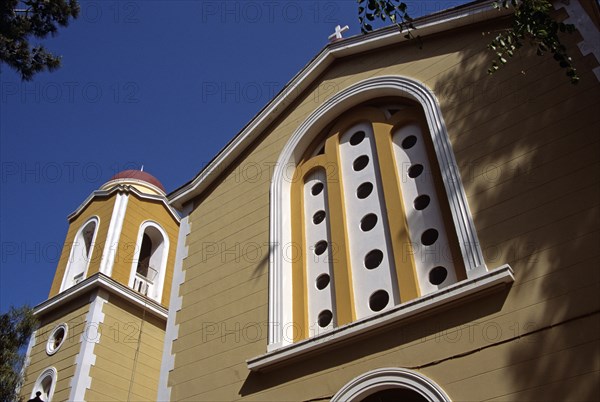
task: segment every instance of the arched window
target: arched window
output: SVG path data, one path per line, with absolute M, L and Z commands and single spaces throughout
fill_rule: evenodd
M 99 217 L 92 217 L 80 228 L 75 236 L 64 277 L 62 282 L 60 292 L 69 288 L 85 279 L 92 256 L 97 232 L 99 224 Z
M 420 106 L 410 101 L 392 104 L 375 101 L 349 111 L 338 118 L 332 127 L 315 140 L 296 167 L 291 192 L 292 243 L 300 253 L 293 263 L 293 285 L 295 310 L 305 312 L 308 322 L 302 322 L 302 318 L 294 318 L 300 340 L 371 315 L 437 290 L 456 282 L 457 277 L 465 277 L 464 268 L 453 253 L 442 211 L 446 197 L 440 197 L 435 185 L 441 181 L 438 167 L 430 160 L 428 151 L 432 146 L 423 132 L 427 130 Z M 313 149 L 320 149 L 316 155 Z
M 44 370 L 38 377 L 35 383 L 31 395 L 31 399 L 35 398 L 38 392 L 40 392 L 40 399 L 46 402 L 51 402 L 56 387 L 57 377 L 57 371 L 53 366 Z
M 382 324 L 380 320 L 373 324 L 373 315 L 396 319 L 385 313 L 416 299 L 429 300 L 432 294 L 442 297 L 446 288 L 457 294 L 500 282 L 509 283 L 512 277 L 510 267 L 505 266 L 500 274 L 489 273 L 485 265 L 452 149 L 436 99 L 422 84 L 403 77 L 387 76 L 368 79 L 339 92 L 311 114 L 297 129 L 284 148 L 275 168 L 271 190 L 271 253 L 269 276 L 269 351 L 330 331 L 337 337 L 352 330 L 347 324 L 360 320 L 365 326 Z M 464 280 L 470 281 L 467 287 L 457 284 Z
M 141 225 L 135 249 L 137 254 L 134 259 L 129 284 L 136 291 L 157 301 L 161 300 L 164 278 L 165 275 L 169 244 L 167 235 L 161 227 L 156 223 L 148 221 Z
M 374 402 L 399 401 L 422 402 L 450 402 L 450 398 L 445 393 L 435 382 L 415 371 L 399 368 L 382 368 L 368 372 L 357 377 L 343 387 L 332 398 L 331 402 Z

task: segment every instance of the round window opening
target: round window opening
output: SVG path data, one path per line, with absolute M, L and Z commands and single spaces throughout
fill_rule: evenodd
M 429 280 L 431 284 L 435 285 L 439 285 L 443 283 L 446 279 L 448 275 L 448 272 L 446 268 L 442 266 L 438 266 L 434 268 L 429 272 Z
M 324 310 L 319 314 L 318 319 L 318 324 L 321 328 L 325 328 L 326 327 L 331 323 L 333 316 L 332 312 L 329 310 Z
M 316 280 L 316 286 L 318 290 L 322 290 L 326 288 L 329 285 L 330 281 L 330 276 L 327 274 L 321 274 Z
M 365 182 L 360 185 L 357 190 L 357 197 L 360 199 L 364 199 L 368 197 L 371 193 L 373 190 L 373 184 L 369 182 Z
M 67 324 L 64 323 L 57 326 L 52 332 L 48 340 L 46 347 L 46 351 L 49 356 L 57 352 L 63 344 L 66 339 L 68 328 Z
M 416 178 L 422 174 L 423 170 L 424 170 L 423 165 L 419 164 L 414 164 L 416 165 L 412 165 L 408 170 L 408 176 L 411 178 Z
M 324 221 L 324 220 L 326 216 L 326 212 L 323 210 L 318 210 L 313 216 L 313 223 L 315 224 L 319 224 Z
M 318 182 L 312 186 L 311 191 L 312 195 L 315 196 L 319 194 L 323 191 L 324 187 L 324 184 L 320 182 Z
M 382 263 L 384 256 L 383 252 L 380 250 L 377 249 L 369 251 L 365 257 L 364 262 L 365 267 L 370 270 L 373 269 L 377 268 Z
M 384 309 L 388 305 L 389 301 L 389 294 L 384 290 L 378 290 L 370 296 L 369 301 L 369 306 L 372 311 L 378 312 Z
M 417 210 L 422 210 L 426 208 L 430 203 L 430 197 L 427 195 L 419 195 L 414 201 L 414 208 Z
M 416 144 L 417 140 L 416 136 L 412 135 L 410 135 L 403 140 L 401 145 L 403 149 L 409 149 L 413 147 Z
M 327 249 L 328 245 L 327 241 L 323 240 L 321 240 L 315 244 L 314 251 L 316 255 L 322 255 Z
M 355 146 L 359 144 L 364 140 L 365 136 L 365 132 L 363 131 L 359 131 L 352 135 L 352 136 L 350 140 L 350 144 L 353 146 Z
M 362 155 L 355 159 L 353 163 L 353 169 L 356 171 L 360 171 L 364 169 L 365 169 L 369 162 L 369 157 L 366 155 Z

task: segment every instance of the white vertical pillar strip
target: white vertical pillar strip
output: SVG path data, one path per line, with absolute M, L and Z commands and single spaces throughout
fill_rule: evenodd
M 340 170 L 343 183 L 344 202 L 348 233 L 349 249 L 356 313 L 358 319 L 390 307 L 400 302 L 396 280 L 394 261 L 391 252 L 388 219 L 384 203 L 381 179 L 372 126 L 368 123 L 361 123 L 354 126 L 340 137 Z M 373 310 L 370 305 L 370 298 L 377 290 L 386 292 L 389 300 L 383 307 Z M 365 264 L 365 257 L 371 252 L 380 250 L 382 257 L 381 261 L 376 267 L 368 269 Z M 372 191 L 367 197 L 362 199 L 357 196 L 357 190 L 362 183 L 371 183 L 373 187 Z M 376 215 L 376 225 L 368 231 L 361 227 L 363 222 Z M 361 170 L 357 168 L 361 161 L 367 161 L 368 157 L 368 163 Z M 360 141 L 354 135 L 361 136 L 360 132 L 364 132 L 364 138 Z
M 400 183 L 402 195 L 414 257 L 421 294 L 427 294 L 456 282 L 456 277 L 448 240 L 436 191 L 433 179 L 433 172 L 430 165 L 421 129 L 417 124 L 410 124 L 400 128 L 393 133 L 393 145 L 398 177 Z M 427 245 L 422 244 L 422 235 L 429 230 L 436 230 L 437 238 L 433 244 Z M 430 272 L 435 268 L 433 272 L 434 282 L 438 282 L 443 278 L 442 282 L 437 284 L 430 282 Z
M 589 16 L 580 4 L 580 0 L 575 0 L 571 1 L 554 1 L 553 4 L 555 9 L 563 8 L 564 7 L 569 16 L 563 23 L 573 24 L 577 28 L 583 39 L 578 45 L 582 55 L 586 56 L 591 53 L 595 56 L 597 62 L 600 62 L 600 33 Z M 600 81 L 600 65 L 592 69 L 598 81 Z
M 334 302 L 332 259 L 332 250 L 335 245 L 331 244 L 327 200 L 327 178 L 324 169 L 318 169 L 310 173 L 304 183 L 304 226 L 305 230 L 304 249 L 304 255 L 306 266 L 309 336 L 314 336 L 324 331 L 332 329 L 336 324 Z
M 188 255 L 187 237 L 192 229 L 189 220 L 189 216 L 194 206 L 190 203 L 185 206 L 182 212 L 183 216 L 180 222 L 171 290 L 169 306 L 169 310 L 164 341 L 162 360 L 158 388 L 157 401 L 170 401 L 171 388 L 168 383 L 168 377 L 170 372 L 174 369 L 175 361 L 175 355 L 173 352 L 173 343 L 178 337 L 179 326 L 176 322 L 176 317 L 182 306 L 182 297 L 180 294 L 180 286 L 185 280 L 185 272 L 183 269 L 183 261 Z
M 85 393 L 91 386 L 92 379 L 90 375 L 91 366 L 95 365 L 96 357 L 94 351 L 95 345 L 100 342 L 101 335 L 100 330 L 100 324 L 104 322 L 105 315 L 102 310 L 104 305 L 109 299 L 109 294 L 103 290 L 98 290 L 91 295 L 90 300 L 91 304 L 85 320 L 85 327 L 80 339 L 80 350 L 75 360 L 75 374 L 71 381 L 71 389 L 69 399 L 71 401 L 84 401 Z
M 100 272 L 108 276 L 111 275 L 117 251 L 117 248 L 124 220 L 128 202 L 128 194 L 124 193 L 118 192 L 116 196 L 114 207 L 109 226 L 105 245 L 103 250 L 102 259 L 100 263 Z
M 36 343 L 36 336 L 38 331 L 36 329 L 31 335 L 28 342 L 28 345 L 23 365 L 20 371 L 20 378 L 23 379 L 25 378 L 25 372 L 29 365 L 31 361 L 31 354 L 32 350 Z M 16 390 L 16 395 L 20 395 L 22 384 L 23 383 L 19 383 Z

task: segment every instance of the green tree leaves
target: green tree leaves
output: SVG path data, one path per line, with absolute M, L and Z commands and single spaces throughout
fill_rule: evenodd
M 77 0 L 1 0 L 0 5 L 0 62 L 5 63 L 18 72 L 23 80 L 30 81 L 36 73 L 45 70 L 51 71 L 57 69 L 60 65 L 60 57 L 56 56 L 49 52 L 41 45 L 32 46 L 29 41 L 33 38 L 42 39 L 57 33 L 59 26 L 67 26 L 71 18 L 78 18 L 80 8 Z
M 401 32 L 405 32 L 405 38 L 410 39 L 415 38 L 411 31 L 416 29 L 412 22 L 413 20 L 409 15 L 407 11 L 408 7 L 405 3 L 399 0 L 357 0 L 359 6 L 358 11 L 361 30 L 363 34 L 372 31 L 373 27 L 370 23 L 376 19 L 384 21 L 388 20 L 399 28 Z
M 579 80 L 575 67 L 559 37 L 559 33 L 571 33 L 575 31 L 575 27 L 571 24 L 566 24 L 557 21 L 551 16 L 552 6 L 549 0 L 501 0 L 492 4 L 495 9 L 514 8 L 512 27 L 498 34 L 487 47 L 495 53 L 496 58 L 488 70 L 489 75 L 495 72 L 512 58 L 520 48 L 526 44 L 536 47 L 537 55 L 542 56 L 549 51 L 561 68 L 566 69 L 566 74 L 572 83 L 576 84 Z M 362 34 L 373 30 L 371 22 L 377 19 L 384 21 L 388 19 L 397 26 L 402 32 L 406 32 L 405 38 L 410 39 L 414 38 L 411 31 L 415 29 L 412 18 L 407 14 L 407 5 L 399 0 L 357 0 L 359 5 L 358 11 Z
M 12 308 L 6 313 L 0 315 L 0 401 L 13 401 L 19 399 L 16 390 L 22 384 L 21 371 L 23 367 L 24 357 L 22 350 L 27 343 L 31 335 L 37 326 L 37 321 L 34 316 L 31 308 L 26 306 L 19 308 Z
M 547 0 L 503 0 L 492 4 L 494 8 L 499 9 L 513 7 L 514 15 L 511 28 L 497 35 L 487 47 L 496 53 L 497 59 L 492 62 L 492 66 L 488 69 L 488 73 L 492 74 L 507 63 L 507 58 L 513 57 L 516 50 L 522 47 L 524 42 L 528 42 L 532 46 L 536 47 L 537 56 L 542 56 L 549 51 L 562 69 L 566 69 L 566 74 L 574 85 L 580 80 L 571 58 L 567 55 L 566 47 L 560 42 L 559 33 L 571 33 L 575 31 L 575 27 L 571 24 L 566 24 L 556 21 L 550 14 L 553 5 Z

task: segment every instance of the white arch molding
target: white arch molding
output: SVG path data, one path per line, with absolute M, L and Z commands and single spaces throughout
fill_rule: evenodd
M 73 286 L 74 275 L 75 271 L 80 271 L 82 280 L 86 278 L 89 266 L 92 259 L 95 244 L 100 222 L 100 218 L 97 216 L 93 216 L 84 222 L 78 230 L 74 237 L 66 267 L 61 284 L 59 293 Z M 89 252 L 86 256 L 83 253 L 85 246 L 83 236 L 83 230 L 88 227 L 91 222 L 95 224 L 94 232 L 92 236 Z
M 134 256 L 130 272 L 129 287 L 133 288 L 143 238 L 143 236 L 147 228 L 151 227 L 157 230 L 160 234 L 163 241 L 158 272 L 153 284 L 146 296 L 160 303 L 162 299 L 163 288 L 170 243 L 169 242 L 169 238 L 165 230 L 156 221 L 148 220 L 143 222 L 140 226 L 137 237 L 134 252 Z
M 32 400 L 36 396 L 36 392 L 40 391 L 42 400 L 46 402 L 50 402 L 52 400 L 54 392 L 56 387 L 57 379 L 57 371 L 55 367 L 49 367 L 44 370 L 38 377 L 34 385 L 31 395 Z
M 468 279 L 472 279 L 484 275 L 487 271 L 452 148 L 438 102 L 433 93 L 423 84 L 415 80 L 399 76 L 380 76 L 361 81 L 341 91 L 325 102 L 310 115 L 296 130 L 283 149 L 274 170 L 271 188 L 270 220 L 270 235 L 271 253 L 269 275 L 269 324 L 268 351 L 293 343 L 291 337 L 285 335 L 293 325 L 292 308 L 292 254 L 290 196 L 291 179 L 295 169 L 305 149 L 322 131 L 327 125 L 344 112 L 353 107 L 373 99 L 390 96 L 410 99 L 419 103 L 424 111 L 446 192 L 448 194 L 451 213 Z
M 442 389 L 436 383 L 417 372 L 411 370 L 400 368 L 383 368 L 370 371 L 355 378 L 339 390 L 332 398 L 330 402 L 357 402 L 377 392 L 389 389 L 400 388 L 410 390 L 420 395 L 427 400 L 431 402 L 451 402 L 451 400 Z

